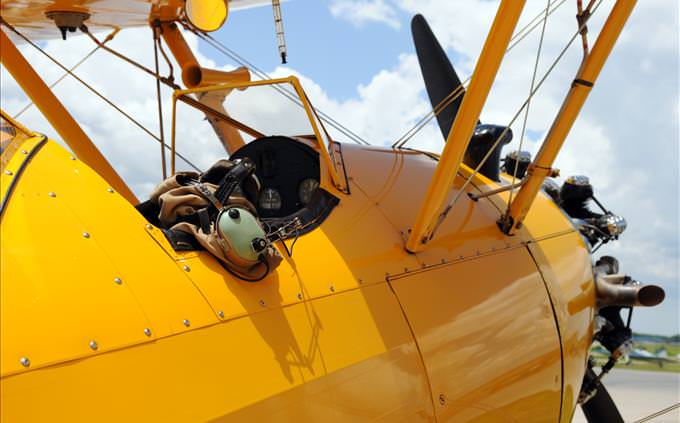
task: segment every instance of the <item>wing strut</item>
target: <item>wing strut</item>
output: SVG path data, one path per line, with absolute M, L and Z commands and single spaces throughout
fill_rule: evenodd
M 474 71 L 468 91 L 464 97 L 450 131 L 442 154 L 426 193 L 406 244 L 407 251 L 414 252 L 422 250 L 431 237 L 437 218 L 440 214 L 452 186 L 472 134 L 501 62 L 526 1 L 522 0 L 502 0 Z
M 541 148 L 529 168 L 526 181 L 509 207 L 508 211 L 501 219 L 499 223 L 503 231 L 507 234 L 513 234 L 521 225 L 546 177 L 553 173 L 552 165 L 590 92 L 590 91 L 636 3 L 636 0 L 617 0 L 604 25 L 591 52 L 587 55 L 575 78 L 558 114 L 551 127 Z

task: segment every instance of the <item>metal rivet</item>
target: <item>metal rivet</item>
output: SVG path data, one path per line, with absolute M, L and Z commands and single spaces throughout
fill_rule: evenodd
M 146 224 L 146 228 L 150 230 L 154 228 L 153 227 L 151 224 Z
M 187 271 L 185 272 L 190 272 L 190 270 L 191 270 L 189 266 L 185 265 L 183 266 L 183 270 Z
M 465 257 L 463 255 L 459 255 L 458 259 L 459 257 L 459 260 L 461 260 Z
M 70 160 L 75 160 L 77 159 L 73 156 L 70 156 Z
M 114 281 L 115 283 L 119 285 L 123 284 L 122 283 L 122 280 L 120 278 L 116 277 L 115 276 Z
M 330 285 L 329 288 L 331 292 L 335 292 L 335 289 L 333 285 Z
M 30 360 L 26 357 L 21 357 L 20 359 L 20 363 L 25 367 L 29 367 L 30 365 Z
M 13 175 L 13 173 L 9 170 L 5 170 L 4 174 L 5 173 L 7 175 Z
M 409 271 L 408 267 L 405 267 L 404 270 L 405 273 L 408 273 Z
M 93 341 L 90 341 L 89 345 L 92 350 L 96 350 L 98 349 L 98 345 L 96 341 L 92 340 Z
M 358 281 L 359 284 L 363 284 L 363 279 L 361 278 L 359 278 Z
M 298 293 L 297 296 L 298 299 L 301 300 L 303 299 L 303 295 L 300 293 Z
M 441 259 L 441 263 L 444 264 L 446 263 L 446 259 Z
M 190 325 L 190 321 L 188 319 L 184 319 L 183 322 L 184 326 L 189 327 Z
M 221 310 L 219 311 L 217 312 L 219 313 L 217 313 L 220 318 L 224 318 L 225 315 L 223 311 Z
M 444 405 L 446 401 L 444 396 L 445 395 L 441 394 L 439 396 L 439 401 L 441 405 Z
M 266 302 L 264 300 L 260 300 L 259 303 L 262 307 L 266 307 Z
M 149 337 L 150 337 L 152 333 L 150 329 L 149 328 L 145 328 L 143 331 L 146 336 Z
M 29 153 L 25 150 L 21 150 L 21 153 L 23 154 L 27 154 Z
M 114 193 L 114 190 L 112 188 L 108 188 L 107 191 L 110 193 Z
M 84 238 L 90 238 L 90 234 L 87 232 L 85 232 L 82 234 Z
M 48 196 L 50 197 L 54 197 L 52 198 L 56 197 L 56 193 L 52 192 L 48 192 Z

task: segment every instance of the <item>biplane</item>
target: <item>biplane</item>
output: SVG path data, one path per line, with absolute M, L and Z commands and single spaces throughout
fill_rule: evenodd
M 273 6 L 280 58 L 287 60 L 280 1 L 170 0 L 73 1 L 2 0 L 1 62 L 57 132 L 48 136 L 32 131 L 2 110 L 0 329 L 0 412 L 3 421 L 456 421 L 570 421 L 579 404 L 590 421 L 622 421 L 601 380 L 631 348 L 630 322 L 621 317 L 634 306 L 653 306 L 663 301 L 664 290 L 620 274 L 616 258 L 595 255 L 600 244 L 616 240 L 625 228 L 625 219 L 605 209 L 591 210 L 591 201 L 600 204 L 587 177 L 575 176 L 555 187 L 555 158 L 636 3 L 632 0 L 616 0 L 591 49 L 588 45 L 587 21 L 600 3 L 577 1 L 578 17 L 571 40 L 582 39 L 585 57 L 536 157 L 513 151 L 501 162 L 501 149 L 513 136 L 509 127 L 480 122 L 480 114 L 525 4 L 524 0 L 502 0 L 469 83 L 460 80 L 423 16 L 414 16 L 411 30 L 433 111 L 446 142 L 440 154 L 407 148 L 400 142 L 389 147 L 343 142 L 330 136 L 326 126 L 340 126 L 313 106 L 298 78 L 253 78 L 248 66 L 228 72 L 202 67 L 184 38 L 187 32 L 214 43 L 210 33 L 224 26 L 230 11 L 257 3 Z M 21 44 L 42 51 L 38 40 L 78 36 L 91 38 L 92 46 L 126 62 L 158 88 L 159 120 L 163 118 L 160 86 L 172 88 L 172 130 L 158 135 L 164 177 L 150 199 L 138 199 L 103 154 L 17 48 Z M 154 37 L 155 69 L 144 66 L 106 43 L 117 31 L 132 27 L 149 27 Z M 185 169 L 181 150 L 196 137 L 210 136 L 223 147 L 224 158 L 210 169 Z M 283 96 L 297 117 L 273 116 L 262 93 Z M 598 370 L 588 356 L 594 338 L 609 351 L 608 363 Z M 211 135 L 186 123 L 185 115 L 206 119 Z M 74 71 L 48 56 L 55 65 L 84 84 Z M 533 22 L 546 22 L 551 3 Z

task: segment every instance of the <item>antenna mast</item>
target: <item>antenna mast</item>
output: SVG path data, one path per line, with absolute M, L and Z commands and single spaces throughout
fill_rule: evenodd
M 284 34 L 282 15 L 281 11 L 280 0 L 272 0 L 273 11 L 275 23 L 275 28 L 278 44 L 278 48 L 282 63 L 283 64 L 287 64 L 287 51 Z

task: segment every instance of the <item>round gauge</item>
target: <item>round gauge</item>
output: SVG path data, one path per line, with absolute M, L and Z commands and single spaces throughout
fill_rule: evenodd
M 265 188 L 262 192 L 260 196 L 259 203 L 259 207 L 264 210 L 272 211 L 276 211 L 280 209 L 282 205 L 282 200 L 281 195 L 276 189 L 272 188 Z
M 307 205 L 311 200 L 314 193 L 319 186 L 319 182 L 315 179 L 311 178 L 307 178 L 301 182 L 298 188 L 298 194 L 300 202 L 304 205 Z

